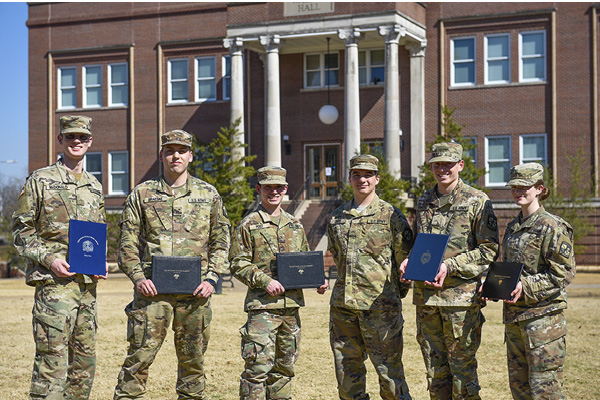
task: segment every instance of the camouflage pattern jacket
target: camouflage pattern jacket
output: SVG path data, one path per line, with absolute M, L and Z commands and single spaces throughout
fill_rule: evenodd
M 216 282 L 220 274 L 225 273 L 228 269 L 227 255 L 230 242 L 230 224 L 220 196 L 213 186 L 199 179 L 189 176 L 184 187 L 174 193 L 161 176 L 137 185 L 128 197 L 120 222 L 121 234 L 118 261 L 120 269 L 136 284 L 145 279 L 151 279 L 151 263 L 152 255 L 174 256 L 201 256 L 202 271 L 203 279 L 211 279 Z
M 256 210 L 245 217 L 235 231 L 230 251 L 231 273 L 248 287 L 245 303 L 244 310 L 294 308 L 304 306 L 304 297 L 301 289 L 287 290 L 282 295 L 270 296 L 265 289 L 274 277 L 276 280 L 276 252 L 310 251 L 303 226 L 298 220 L 282 209 L 279 227 L 272 221 L 271 217 L 261 205 Z
M 483 272 L 487 265 L 498 257 L 499 237 L 497 222 L 490 200 L 486 194 L 466 184 L 460 179 L 452 193 L 440 197 L 437 193 L 437 185 L 423 194 L 418 200 L 416 210 L 415 233 L 446 234 L 450 236 L 444 259 L 448 271 L 442 289 L 435 289 L 420 282 L 414 281 L 413 301 L 414 305 L 443 306 L 467 306 L 480 301 L 478 290 Z
M 333 289 L 330 302 L 332 306 L 358 310 L 380 310 L 401 309 L 401 298 L 405 297 L 408 291 L 408 285 L 399 283 L 398 266 L 405 259 L 413 245 L 413 235 L 409 224 L 400 210 L 375 196 L 370 205 L 361 213 L 352 208 L 353 200 L 347 203 L 332 212 L 327 228 L 328 240 L 328 248 L 338 269 L 338 278 Z
M 101 185 L 94 176 L 84 171 L 79 181 L 65 168 L 61 158 L 57 163 L 35 171 L 29 176 L 19 197 L 16 210 L 13 215 L 13 234 L 14 244 L 19 254 L 28 259 L 26 283 L 33 286 L 40 282 L 53 282 L 57 280 L 75 280 L 79 282 L 92 283 L 92 278 L 87 275 L 78 274 L 70 278 L 59 278 L 50 270 L 50 266 L 56 258 L 67 260 L 69 223 L 70 219 L 74 219 L 95 222 L 105 222 L 104 198 Z
M 507 226 L 502 246 L 503 261 L 524 263 L 524 267 L 522 272 L 521 281 L 523 289 L 521 297 L 515 304 L 504 304 L 504 322 L 509 323 L 525 320 L 550 313 L 557 310 L 567 308 L 566 286 L 572 281 L 575 275 L 575 263 L 573 247 L 573 231 L 571 226 L 565 221 L 559 217 L 549 213 L 541 206 L 536 212 L 524 220 L 521 213 Z

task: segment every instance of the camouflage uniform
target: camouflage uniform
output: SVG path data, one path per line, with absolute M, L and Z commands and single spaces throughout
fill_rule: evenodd
M 104 201 L 101 184 L 90 174 L 84 171 L 79 180 L 64 167 L 62 159 L 53 165 L 34 171 L 28 178 L 19 199 L 13 218 L 13 236 L 15 246 L 20 255 L 28 259 L 26 283 L 35 287 L 35 300 L 33 310 L 33 332 L 36 345 L 36 350 L 30 394 L 30 398 L 62 399 L 88 399 L 92 387 L 96 365 L 95 349 L 97 325 L 96 281 L 88 275 L 77 274 L 72 277 L 60 278 L 49 268 L 56 258 L 67 260 L 69 220 L 74 219 L 96 222 L 105 222 Z M 61 117 L 61 133 L 72 127 L 72 132 L 87 133 L 92 119 L 85 117 Z
M 235 231 L 230 252 L 231 271 L 233 275 L 248 287 L 244 308 L 248 315 L 247 323 L 240 329 L 242 356 L 245 362 L 245 369 L 240 378 L 240 399 L 254 400 L 275 399 L 291 399 L 291 381 L 294 374 L 294 365 L 298 357 L 301 336 L 299 308 L 305 305 L 302 289 L 287 290 L 282 294 L 270 296 L 265 289 L 276 275 L 276 253 L 283 252 L 308 251 L 309 247 L 303 227 L 299 221 L 282 209 L 278 226 L 270 215 L 261 205 L 257 210 L 245 217 Z M 259 171 L 259 180 L 261 176 L 262 167 Z
M 490 200 L 484 193 L 465 184 L 460 179 L 452 193 L 442 196 L 437 193 L 437 185 L 423 194 L 418 200 L 414 232 L 450 235 L 444 259 L 448 271 L 442 289 L 436 289 L 421 282 L 414 281 L 413 302 L 416 306 L 417 340 L 420 344 L 427 371 L 428 388 L 431 399 L 479 399 L 476 353 L 481 341 L 481 328 L 485 319 L 480 310 L 483 305 L 477 293 L 485 266 L 497 257 L 498 245 L 498 231 L 497 222 Z
M 366 389 L 366 371 L 364 362 L 369 356 L 379 376 L 381 399 L 411 399 L 405 379 L 402 360 L 403 344 L 403 324 L 401 299 L 408 293 L 408 285 L 400 284 L 397 267 L 407 255 L 414 241 L 410 226 L 401 211 L 375 196 L 368 207 L 361 212 L 354 208 L 353 200 L 332 212 L 327 228 L 328 246 L 338 270 L 338 278 L 333 288 L 330 304 L 330 340 L 334 358 L 340 399 L 369 399 Z M 377 160 L 374 156 L 354 156 L 350 163 L 351 169 L 377 170 Z M 375 169 L 368 164 L 373 162 Z
M 565 395 L 562 389 L 564 360 L 566 355 L 566 340 L 567 329 L 564 311 L 567 307 L 566 286 L 573 280 L 575 273 L 575 264 L 573 248 L 573 234 L 571 226 L 559 217 L 548 213 L 542 206 L 525 220 L 521 212 L 508 226 L 503 239 L 502 252 L 504 261 L 524 263 L 521 279 L 522 294 L 515 304 L 504 303 L 504 317 L 510 387 L 514 399 L 564 399 Z M 531 168 L 531 163 L 513 167 L 510 183 L 516 186 L 530 186 L 543 177 L 543 168 L 537 163 L 538 168 Z M 534 177 L 528 182 L 520 182 L 519 179 L 531 178 L 530 174 Z
M 214 187 L 196 178 L 189 176 L 185 185 L 174 189 L 168 186 L 161 176 L 137 186 L 128 197 L 120 222 L 121 234 L 119 257 L 118 261 L 120 269 L 136 284 L 151 277 L 151 255 L 176 256 L 202 256 L 203 279 L 216 282 L 220 274 L 228 269 L 227 253 L 229 245 L 229 222 L 221 199 Z M 176 390 L 179 399 L 202 399 L 205 386 L 205 378 L 203 368 L 203 356 L 208 344 L 210 323 L 212 316 L 209 299 L 185 295 L 159 294 L 153 297 L 147 297 L 134 290 L 134 300 L 124 309 L 128 317 L 127 336 L 129 344 L 128 354 L 119 373 L 114 399 L 132 399 L 143 398 L 149 369 L 165 338 L 172 317 L 175 345 L 178 361 L 178 375 Z M 168 144 L 163 135 L 163 144 Z

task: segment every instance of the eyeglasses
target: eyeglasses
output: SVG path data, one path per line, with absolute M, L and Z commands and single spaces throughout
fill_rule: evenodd
M 80 135 L 69 133 L 67 134 L 65 134 L 64 137 L 68 140 L 72 141 L 76 139 L 78 139 L 80 142 L 85 143 L 89 142 L 91 140 L 91 136 L 89 135 Z

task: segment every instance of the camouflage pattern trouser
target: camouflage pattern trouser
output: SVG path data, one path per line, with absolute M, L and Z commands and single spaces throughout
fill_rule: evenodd
M 462 400 L 480 399 L 479 393 L 480 387 L 478 383 L 476 354 L 481 342 L 481 330 L 485 319 L 478 304 L 470 307 L 456 307 L 416 306 L 417 341 L 420 345 L 427 371 L 428 388 L 431 399 L 449 399 Z
M 294 374 L 294 365 L 299 355 L 301 332 L 301 326 L 298 307 L 288 309 L 274 309 L 254 311 L 249 311 L 246 324 L 240 329 L 241 339 L 241 351 L 245 364 L 245 371 L 241 374 L 240 385 L 240 399 L 249 400 L 282 399 L 291 399 L 291 381 Z
M 96 283 L 83 284 L 70 281 L 66 283 L 41 284 L 36 287 L 33 311 L 33 332 L 36 348 L 30 392 L 30 399 L 72 399 L 76 400 L 87 399 L 90 395 L 96 368 L 96 357 L 95 350 L 97 326 Z
M 566 337 L 567 329 L 565 316 L 563 310 L 548 315 L 505 325 L 505 339 L 507 346 L 507 356 L 510 386 L 513 398 L 519 400 L 551 400 L 566 399 L 563 390 L 563 369 L 566 353 Z
M 376 310 L 370 311 L 352 310 L 331 306 L 330 311 L 330 340 L 333 353 L 340 399 L 349 399 L 358 400 L 369 399 L 366 389 L 366 369 L 364 363 L 368 356 L 373 364 L 379 376 L 380 395 L 383 400 L 407 400 L 411 399 L 408 386 L 405 379 L 402 361 L 403 345 L 403 319 L 399 310 Z
M 152 298 L 143 296 L 136 292 L 133 301 L 126 306 L 125 311 L 128 317 L 127 338 L 129 345 L 128 353 L 118 377 L 118 381 L 113 399 L 141 399 L 145 394 L 149 368 L 153 362 L 166 336 L 172 317 L 173 319 L 174 342 L 178 361 L 178 375 L 176 390 L 179 399 L 202 399 L 205 386 L 205 377 L 203 367 L 203 359 L 209 340 L 209 325 L 212 318 L 212 312 L 208 300 L 185 295 L 158 295 Z

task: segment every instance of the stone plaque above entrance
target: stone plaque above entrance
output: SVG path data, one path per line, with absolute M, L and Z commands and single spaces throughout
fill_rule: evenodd
M 334 12 L 334 2 L 284 2 L 284 17 L 301 16 L 317 14 L 330 13 Z

